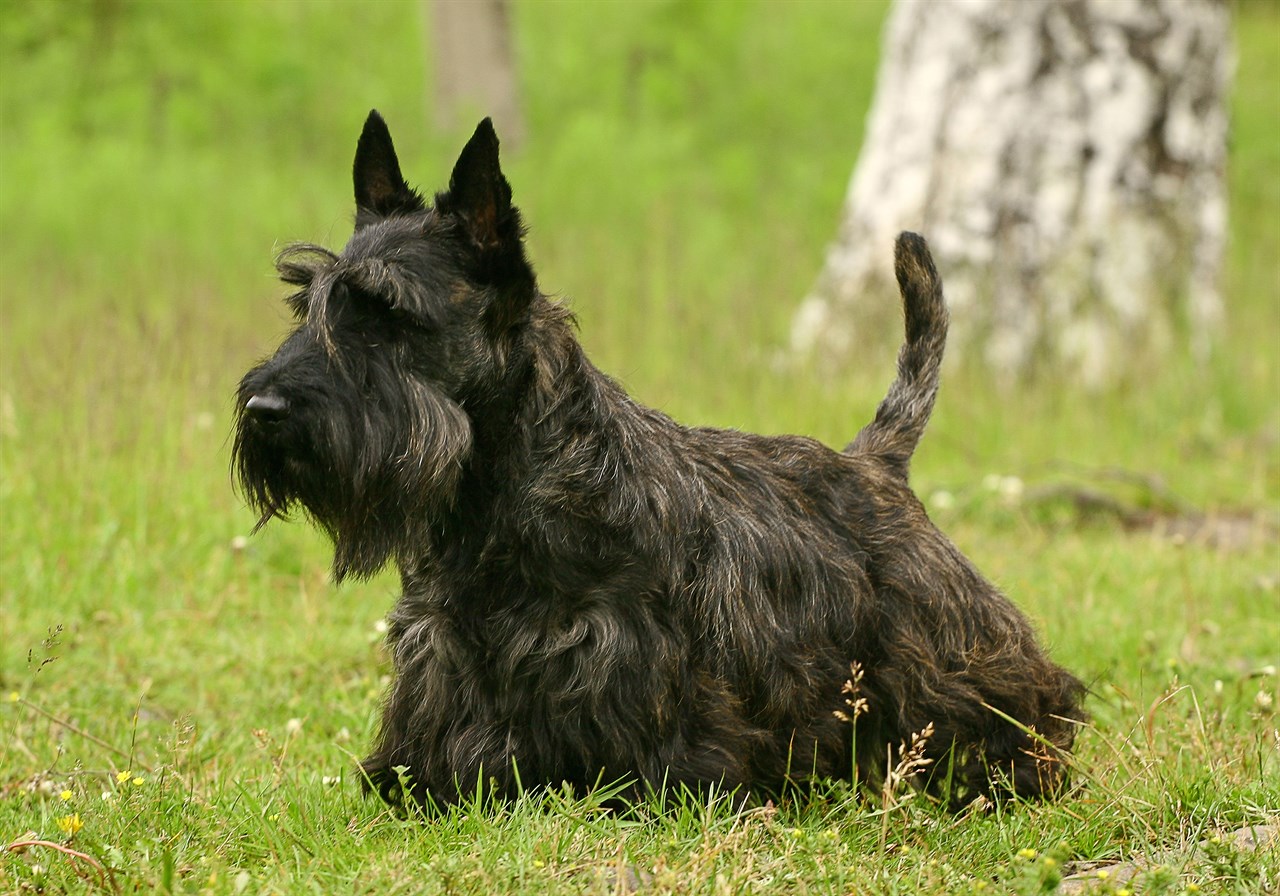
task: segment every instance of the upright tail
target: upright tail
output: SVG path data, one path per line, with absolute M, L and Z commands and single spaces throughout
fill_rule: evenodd
M 879 455 L 906 478 L 910 460 L 928 422 L 938 390 L 940 367 L 945 347 L 948 319 L 941 283 L 925 240 L 917 234 L 904 232 L 897 238 L 895 246 L 895 271 L 903 301 L 905 318 L 905 340 L 898 355 L 897 376 L 878 408 L 875 418 L 862 429 L 845 452 Z

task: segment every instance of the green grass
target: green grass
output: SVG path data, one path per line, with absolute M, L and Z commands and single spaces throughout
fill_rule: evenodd
M 0 697 L 0 845 L 38 839 L 86 854 L 127 892 L 224 893 L 611 892 L 635 874 L 655 893 L 1043 893 L 1068 863 L 1159 856 L 1144 893 L 1274 893 L 1280 856 L 1194 843 L 1280 814 L 1280 761 L 1274 710 L 1280 649 L 1280 564 L 1274 526 L 1280 507 L 1280 186 L 1280 16 L 1265 3 L 1241 4 L 1231 166 L 1230 320 L 1220 352 L 1204 370 L 1177 356 L 1139 385 L 1088 396 L 1062 381 L 999 390 L 980 366 L 955 364 L 914 467 L 915 483 L 944 529 L 1035 618 L 1058 659 L 1090 681 L 1094 724 L 1079 739 L 1078 793 L 1053 805 L 955 817 L 905 795 L 830 793 L 734 816 L 723 806 L 642 807 L 632 818 L 602 814 L 592 801 L 551 796 L 488 811 L 474 805 L 423 823 L 359 798 L 352 761 L 367 745 L 389 668 L 377 627 L 395 595 L 394 577 L 333 587 L 325 542 L 304 526 L 273 525 L 244 543 L 252 521 L 227 476 L 230 399 L 237 379 L 287 328 L 269 257 L 287 239 L 342 243 L 350 226 L 349 162 L 360 120 L 374 104 L 389 117 L 409 176 L 428 190 L 442 185 L 463 135 L 427 129 L 419 3 L 48 4 L 0 0 Z M 874 77 L 883 3 L 518 5 L 516 19 L 531 137 L 505 159 L 544 286 L 573 303 L 590 354 L 641 398 L 685 420 L 846 441 L 871 413 L 891 375 L 889 346 L 839 374 L 775 365 L 791 311 L 816 274 L 851 170 Z M 1075 484 L 1104 487 L 1135 508 L 1189 507 L 1217 518 L 1262 520 L 1222 547 L 1083 516 L 1040 490 Z M 47 845 L 0 853 L 0 892 L 103 890 L 93 864 Z M 1013 502 L 983 481 L 1016 476 L 1026 490 Z M 1151 479 L 1123 486 L 1098 475 L 1114 468 Z

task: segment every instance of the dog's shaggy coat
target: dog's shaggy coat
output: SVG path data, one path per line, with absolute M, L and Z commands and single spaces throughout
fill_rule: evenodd
M 395 674 L 374 749 L 363 765 L 374 788 L 393 800 L 407 779 L 415 797 L 449 803 L 484 779 L 498 795 L 533 786 L 628 780 L 637 788 L 706 787 L 772 792 L 816 776 L 876 778 L 899 744 L 931 723 L 932 775 L 923 784 L 956 796 L 1003 793 L 1032 797 L 1059 789 L 1080 711 L 1081 683 L 1046 657 L 1025 617 L 934 527 L 908 484 L 908 464 L 934 404 L 947 323 L 940 282 L 923 238 L 903 233 L 895 252 L 907 327 L 897 377 L 873 420 L 839 453 L 809 439 L 686 427 L 636 402 L 585 358 L 565 309 L 538 291 L 490 122 L 482 122 L 457 161 L 448 189 L 428 204 L 404 183 L 386 125 L 372 112 L 360 139 L 355 162 L 356 231 L 341 255 L 311 246 L 286 250 L 279 264 L 299 323 L 274 356 L 249 372 L 240 384 L 234 462 L 242 489 L 265 521 L 299 505 L 334 538 L 336 575 L 370 575 L 392 560 L 401 573 L 404 594 L 389 617 Z M 860 664 L 867 711 L 852 724 L 837 717 L 852 664 Z

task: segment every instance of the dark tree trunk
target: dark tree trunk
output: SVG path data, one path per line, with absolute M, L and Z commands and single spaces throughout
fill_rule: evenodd
M 516 65 L 512 47 L 508 0 L 425 0 L 431 29 L 432 65 L 435 81 L 433 119 L 443 131 L 469 130 L 481 118 L 491 116 L 506 148 L 512 148 L 523 142 L 525 127 L 520 105 Z

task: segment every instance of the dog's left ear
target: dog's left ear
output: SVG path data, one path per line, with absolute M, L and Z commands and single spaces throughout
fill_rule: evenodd
M 357 147 L 353 168 L 354 189 L 357 208 L 356 228 L 360 229 L 378 219 L 396 213 L 412 213 L 425 210 L 425 205 L 419 194 L 410 188 L 402 176 L 388 126 L 376 110 L 372 110 L 366 120 Z
M 508 182 L 501 172 L 499 161 L 499 142 L 490 118 L 484 118 L 463 149 L 454 167 L 447 192 L 436 196 L 436 210 L 458 217 L 476 247 L 485 250 L 498 248 L 511 239 L 519 240 L 518 218 L 511 204 L 512 192 Z

